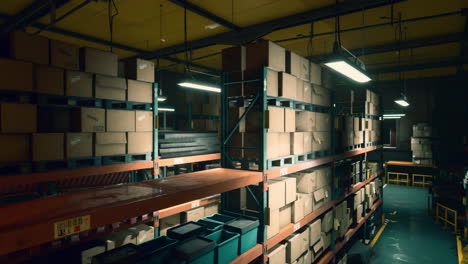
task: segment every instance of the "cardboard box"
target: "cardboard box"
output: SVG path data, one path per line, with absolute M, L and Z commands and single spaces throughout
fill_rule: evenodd
M 326 233 L 324 232 L 321 233 L 321 238 L 323 242 L 323 246 L 324 250 L 328 249 L 330 247 L 331 243 L 331 232 Z
M 148 153 L 153 152 L 153 132 L 127 132 L 127 154 Z
M 279 244 L 274 247 L 268 252 L 268 263 L 271 264 L 282 264 L 286 263 L 286 246 L 283 244 Z
M 143 243 L 154 239 L 154 227 L 143 224 L 138 225 L 133 227 L 131 227 L 127 230 L 131 232 L 136 236 L 136 244 L 138 245 Z
M 104 99 L 119 100 L 123 101 L 126 100 L 127 87 L 127 83 L 125 79 L 117 77 L 101 75 L 96 74 L 94 82 L 94 97 Z
M 297 79 L 296 82 L 296 100 L 298 101 L 305 102 L 304 93 L 304 89 L 305 81 L 301 80 L 302 79 Z
M 128 79 L 127 82 L 127 97 L 126 97 L 128 101 L 137 102 L 153 103 L 153 90 L 152 83 L 145 82 L 141 81 L 132 80 Z
M 310 80 L 310 63 L 308 59 L 303 57 L 300 57 L 300 73 L 298 77 L 299 78 L 305 81 L 309 82 Z
M 286 202 L 286 193 L 285 195 L 286 187 L 286 182 L 284 181 L 280 181 L 270 180 L 272 181 L 268 181 L 268 207 L 271 209 L 278 209 L 284 206 L 285 206 Z
M 222 70 L 225 72 L 237 72 L 244 71 L 246 68 L 246 47 L 244 46 L 233 46 L 235 47 L 226 48 L 222 50 Z
M 309 242 L 310 247 L 312 247 L 320 240 L 321 236 L 321 227 L 322 223 L 321 219 L 316 219 L 310 226 L 310 235 Z
M 0 103 L 0 133 L 33 133 L 37 131 L 37 105 L 27 104 L 5 103 Z
M 310 82 L 317 85 L 322 85 L 322 69 L 320 65 L 319 64 L 311 63 L 310 64 Z
M 126 77 L 131 79 L 148 82 L 153 83 L 155 80 L 155 71 L 154 62 L 137 58 L 127 61 L 125 67 L 126 73 Z
M 153 112 L 151 111 L 137 111 L 139 110 L 135 111 L 135 131 L 138 132 L 149 132 L 153 131 Z
M 304 111 L 295 111 L 295 118 L 296 132 L 313 132 L 315 127 L 315 114 L 314 112 Z
M 137 243 L 136 235 L 128 230 L 120 230 L 122 231 L 112 233 L 107 236 L 106 239 L 114 242 L 116 248 L 120 247 L 124 245 L 129 244 L 131 243 L 136 245 Z
M 36 64 L 49 65 L 49 40 L 45 37 L 42 36 L 29 34 L 23 31 L 17 31 L 11 32 L 8 37 L 8 42 L 6 46 L 8 50 L 9 57 L 19 60 L 25 61 L 32 62 Z
M 71 125 L 74 132 L 105 132 L 105 109 L 95 108 L 82 108 L 77 108 L 72 110 L 71 115 Z
M 357 206 L 356 213 L 356 221 L 359 221 L 363 216 L 363 205 L 361 204 Z
M 277 97 L 278 95 L 278 72 L 274 70 L 268 69 L 267 70 L 267 95 Z M 254 83 L 256 82 L 250 84 L 254 84 L 258 85 L 258 83 Z
M 118 55 L 114 53 L 92 48 L 88 47 L 84 47 L 80 49 L 80 67 L 81 71 L 92 73 L 101 74 L 111 76 L 118 76 Z
M 320 239 L 320 240 L 312 247 L 314 256 L 313 261 L 315 261 L 323 252 L 323 242 L 321 238 Z
M 205 211 L 204 209 L 205 217 L 210 216 L 214 214 L 219 213 L 220 204 L 219 202 L 215 202 L 210 204 L 209 204 L 205 206 Z
M 9 90 L 18 91 L 33 91 L 33 82 L 34 78 L 33 69 L 33 64 L 31 63 L 0 58 L 0 82 L 3 86 Z
M 324 189 L 319 189 L 313 193 L 313 209 L 314 211 L 318 209 L 324 205 L 325 195 Z
M 297 54 L 291 51 L 286 50 L 285 56 L 286 60 L 285 59 L 286 72 L 296 77 L 300 77 L 301 73 L 301 57 Z
M 135 131 L 135 125 L 136 127 L 135 118 L 135 113 L 134 111 L 124 110 L 117 110 L 107 109 L 106 112 L 106 131 L 109 132 L 131 132 Z
M 333 210 L 332 212 L 331 210 L 324 214 L 321 223 L 321 232 L 330 232 L 333 227 Z
M 302 101 L 308 103 L 312 103 L 312 86 L 311 84 L 307 82 L 303 82 L 303 97 Z
M 285 128 L 285 109 L 280 107 L 268 107 L 268 110 L 265 111 L 265 128 L 267 128 L 267 132 L 284 132 Z M 247 132 L 258 132 L 258 130 L 262 128 L 260 123 L 260 119 L 261 111 L 250 111 L 245 117 L 245 128 Z M 240 110 L 239 113 L 241 115 L 242 110 Z M 232 113 L 235 114 L 235 112 Z
M 300 255 L 304 252 L 300 252 L 302 251 L 302 238 L 303 238 L 302 234 L 291 234 L 286 240 L 286 259 L 288 263 L 291 263 L 300 257 Z
M 313 132 L 303 132 L 304 142 L 304 153 L 309 153 L 313 151 Z
M 313 132 L 323 132 L 330 131 L 331 127 L 330 120 L 330 114 L 328 113 L 317 113 L 319 112 L 315 113 L 315 131 Z
M 282 157 L 291 155 L 290 148 L 290 143 L 291 145 L 290 138 L 290 133 L 278 133 L 278 139 L 277 143 L 279 148 L 278 149 L 278 157 Z M 268 145 L 269 149 L 271 149 L 271 145 Z M 268 141 L 271 142 L 275 142 L 273 141 Z M 270 134 L 272 133 L 267 133 Z
M 246 69 L 258 70 L 263 66 L 272 68 L 278 71 L 285 71 L 285 54 L 286 52 L 284 48 L 278 45 L 271 41 L 264 40 L 260 40 L 247 45 L 246 52 Z
M 279 226 L 280 230 L 285 227 L 292 222 L 292 205 L 290 204 L 286 204 L 285 206 L 279 209 Z
M 75 71 L 79 71 L 79 47 L 75 45 L 66 42 L 50 39 L 50 65 L 61 68 Z
M 288 204 L 289 204 L 295 201 L 296 199 L 296 178 L 290 177 L 281 177 L 274 180 L 280 180 L 285 182 L 285 203 Z
M 273 133 L 269 132 L 266 136 L 267 155 L 266 159 L 273 159 L 290 155 L 290 137 L 289 133 Z M 243 142 L 243 147 L 258 147 L 259 142 L 259 138 L 258 133 L 252 133 L 244 133 L 238 134 L 236 141 L 235 139 L 231 140 L 234 146 L 240 146 L 237 144 Z M 245 158 L 258 158 L 258 151 L 254 150 L 246 150 L 242 151 Z M 239 154 L 239 152 L 230 152 L 233 154 Z
M 340 221 L 345 218 L 346 214 L 347 206 L 347 201 L 344 201 L 342 202 L 336 206 L 335 214 L 337 219 Z
M 301 255 L 309 249 L 310 240 L 310 229 L 308 226 L 302 228 L 297 231 L 302 236 Z
M 181 218 L 180 214 L 176 214 L 160 219 L 159 222 L 160 226 L 159 227 L 160 231 L 159 235 L 161 236 L 166 235 L 168 229 L 181 224 Z
M 85 157 L 93 157 L 93 137 L 92 133 L 65 133 L 65 155 L 66 159 L 69 159 Z
M 65 76 L 65 94 L 66 96 L 89 97 L 93 97 L 93 74 L 89 73 L 74 71 L 66 71 Z
M 313 253 L 311 251 L 309 247 L 307 251 L 303 256 L 304 262 L 304 264 L 308 264 L 312 263 L 312 257 Z
M 284 132 L 295 132 L 296 125 L 295 120 L 296 115 L 295 114 L 296 111 L 293 109 L 284 108 Z
M 32 161 L 41 161 L 64 160 L 64 133 L 32 133 Z
M 60 95 L 64 95 L 64 70 L 59 68 L 45 66 L 43 65 L 36 65 L 35 68 L 35 89 L 34 89 L 37 93 L 48 94 Z
M 0 162 L 13 162 L 30 161 L 30 135 L 22 134 L 21 135 L 17 134 L 0 134 L 0 145 L 5 150 L 0 152 Z
M 315 191 L 315 181 L 314 183 L 315 172 L 313 171 L 306 171 L 302 172 L 296 173 L 287 176 L 296 178 L 296 180 L 297 192 L 311 194 Z
M 107 132 L 103 133 L 96 133 L 94 143 L 94 156 L 102 156 L 117 155 L 126 154 L 126 150 L 127 142 L 126 133 L 110 133 Z
M 304 134 L 307 132 L 296 132 L 294 133 L 290 133 L 291 139 L 291 153 L 292 155 L 296 155 L 306 153 L 304 150 Z
M 319 151 L 326 150 L 330 150 L 331 145 L 330 138 L 330 132 L 314 132 L 313 135 L 312 143 L 313 143 L 312 147 L 313 151 Z
M 288 74 L 284 72 L 279 72 L 278 77 L 278 97 L 281 97 L 295 100 L 296 98 L 296 77 L 292 75 Z
M 266 208 L 266 219 L 267 239 L 268 239 L 274 236 L 279 233 L 280 229 L 280 209 L 276 209 Z
M 312 103 L 318 105 L 326 106 L 330 106 L 331 101 L 330 100 L 330 92 L 329 90 L 318 85 L 313 85 L 312 88 Z
M 303 219 L 305 215 L 304 211 L 304 207 L 305 197 L 304 195 L 297 194 L 297 198 L 296 201 L 293 202 L 292 209 L 292 219 L 293 223 L 296 223 Z
M 204 217 L 205 216 L 204 207 L 199 207 L 181 213 L 181 221 L 185 223 L 185 222 L 196 221 Z

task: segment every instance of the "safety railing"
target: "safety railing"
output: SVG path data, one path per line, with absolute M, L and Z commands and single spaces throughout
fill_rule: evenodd
M 409 175 L 408 173 L 392 172 L 388 172 L 387 175 L 387 183 L 390 184 L 398 184 L 402 183 L 407 185 L 408 187 L 409 185 Z
M 437 202 L 436 207 L 436 221 L 442 221 L 444 225 L 444 228 L 448 228 L 449 226 L 453 226 L 455 235 L 457 232 L 458 234 L 458 220 L 457 222 L 458 216 L 458 212 L 455 210 L 447 207 Z
M 420 186 L 425 187 L 431 185 L 433 180 L 433 176 L 432 175 L 420 174 L 412 174 L 412 186 Z

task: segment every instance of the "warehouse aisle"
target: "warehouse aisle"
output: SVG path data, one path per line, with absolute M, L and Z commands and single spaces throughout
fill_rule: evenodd
M 387 219 L 395 221 L 388 224 L 382 235 L 374 247 L 374 257 L 371 264 L 401 264 L 405 263 L 414 264 L 422 263 L 429 264 L 435 263 L 453 264 L 457 263 L 457 251 L 455 237 L 448 231 L 443 229 L 440 225 L 436 225 L 431 217 L 427 215 L 427 189 L 402 186 L 388 185 L 384 188 L 384 211 Z M 396 211 L 395 215 L 389 214 Z

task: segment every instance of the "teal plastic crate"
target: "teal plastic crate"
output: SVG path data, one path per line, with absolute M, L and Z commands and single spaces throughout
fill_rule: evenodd
M 134 263 L 142 264 L 151 263 L 168 263 L 171 258 L 171 251 L 176 245 L 178 241 L 170 238 L 166 236 L 162 236 L 155 239 L 144 243 L 139 245 L 140 253 L 143 257 Z
M 236 219 L 233 217 L 228 215 L 220 214 L 213 214 L 213 215 L 206 217 L 203 219 L 218 222 L 224 224 L 228 223 Z
M 217 244 L 215 251 L 215 264 L 225 264 L 229 263 L 237 257 L 239 253 L 239 243 L 240 235 L 237 233 L 231 232 L 224 230 L 218 230 L 204 237 L 216 242 Z
M 206 228 L 205 226 L 199 223 L 191 221 L 175 227 L 171 228 L 167 230 L 167 236 L 173 239 L 179 240 L 180 241 L 195 237 L 201 235 L 205 234 Z
M 239 256 L 255 246 L 257 244 L 257 240 L 259 223 L 258 219 L 238 218 L 224 225 L 223 229 L 240 234 L 239 245 Z
M 216 221 L 209 220 L 209 219 L 204 218 L 197 221 L 197 222 L 202 224 L 205 225 L 207 232 L 207 234 L 210 234 L 223 228 L 223 224 Z
M 216 242 L 212 240 L 202 237 L 198 237 L 187 240 L 180 243 L 174 248 L 174 254 L 172 255 L 175 260 L 175 264 L 215 264 L 215 254 L 214 250 L 216 246 Z

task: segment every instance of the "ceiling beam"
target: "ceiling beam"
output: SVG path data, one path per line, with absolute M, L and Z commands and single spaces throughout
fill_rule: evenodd
M 363 49 L 359 48 L 350 50 L 351 53 L 357 56 L 377 54 L 382 53 L 400 50 L 410 49 L 431 46 L 445 44 L 454 42 L 458 42 L 462 40 L 468 38 L 462 33 L 453 33 L 455 34 L 450 34 L 434 36 L 412 40 L 402 41 L 401 43 L 395 42 L 374 46 L 366 47 Z M 334 53 L 325 54 L 309 57 L 309 59 L 315 62 L 322 62 L 327 60 Z
M 119 49 L 136 53 L 144 53 L 149 51 L 141 49 L 114 42 L 111 42 L 107 40 L 98 38 L 91 36 L 55 27 L 49 27 L 45 24 L 37 22 L 32 22 L 29 26 L 36 28 L 46 31 L 78 39 Z M 196 67 L 202 69 L 207 70 L 213 73 L 220 73 L 217 69 L 206 66 L 200 64 L 189 62 L 188 64 L 193 67 Z M 185 61 L 167 56 L 160 58 L 164 59 L 181 64 L 186 64 Z M 5 14 L 0 13 L 0 19 L 8 19 L 12 17 L 12 16 Z
M 190 11 L 208 19 L 232 30 L 239 31 L 242 29 L 238 26 L 214 14 L 204 9 L 185 0 L 168 0 L 171 2 L 183 8 L 190 10 Z
M 183 43 L 168 47 L 137 55 L 132 57 L 141 57 L 145 59 L 152 59 L 184 52 L 186 48 L 192 50 L 214 45 L 239 45 L 247 43 L 260 38 L 272 32 L 313 22 L 366 10 L 405 1 L 407 0 L 350 0 L 336 5 L 332 5 L 289 16 L 280 18 L 266 22 L 257 24 L 243 28 L 239 31 L 231 31 L 188 42 L 187 44 Z
M 406 65 L 395 66 L 382 68 L 372 69 L 368 69 L 367 72 L 374 75 L 378 74 L 398 72 L 404 72 L 409 71 L 429 69 L 436 68 L 442 68 L 455 66 L 464 64 L 468 63 L 468 60 L 464 60 L 459 57 L 448 57 L 450 58 L 439 59 L 441 60 L 426 63 Z
M 6 22 L 1 25 L 0 32 L 3 35 L 7 34 L 19 28 L 23 28 L 29 25 L 38 19 L 59 8 L 71 0 L 37 0 L 16 14 L 10 17 Z

